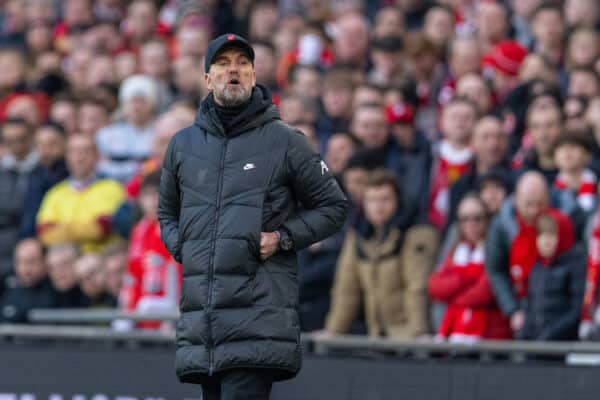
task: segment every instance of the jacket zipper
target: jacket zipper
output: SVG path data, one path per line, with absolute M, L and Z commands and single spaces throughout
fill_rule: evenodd
M 214 360 L 214 347 L 212 329 L 212 302 L 213 294 L 214 268 L 218 223 L 221 204 L 222 179 L 225 161 L 225 155 L 228 141 L 225 138 L 221 153 L 218 179 L 218 183 L 216 203 L 216 212 L 212 240 L 212 253 L 211 251 L 212 258 L 209 264 L 208 277 L 208 298 L 207 302 L 208 318 L 208 323 L 209 359 L 209 376 L 213 374 L 214 366 L 213 364 Z

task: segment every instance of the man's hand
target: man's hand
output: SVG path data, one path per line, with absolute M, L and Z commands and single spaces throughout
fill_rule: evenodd
M 278 249 L 280 236 L 279 232 L 261 232 L 260 251 L 261 259 L 265 260 L 274 254 Z
M 520 331 L 523 328 L 525 320 L 525 315 L 524 311 L 520 310 L 518 310 L 513 313 L 510 318 L 510 324 L 513 331 L 514 332 Z

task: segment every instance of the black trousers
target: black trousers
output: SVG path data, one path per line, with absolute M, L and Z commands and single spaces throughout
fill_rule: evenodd
M 210 377 L 206 377 L 201 384 L 203 395 L 202 400 L 269 400 L 273 381 L 272 375 L 267 370 L 253 369 L 233 369 L 222 372 Z

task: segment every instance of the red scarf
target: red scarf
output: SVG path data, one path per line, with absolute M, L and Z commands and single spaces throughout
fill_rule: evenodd
M 588 264 L 586 280 L 586 287 L 582 310 L 582 321 L 592 321 L 594 313 L 599 301 L 598 294 L 598 281 L 600 277 L 600 210 L 594 215 L 592 232 L 588 248 Z
M 456 149 L 447 141 L 443 140 L 440 145 L 439 155 L 434 165 L 432 176 L 429 216 L 430 222 L 440 230 L 445 226 L 449 205 L 449 191 L 451 186 L 465 173 L 469 170 L 472 156 L 472 152 L 469 148 L 461 149 Z
M 593 210 L 595 206 L 595 196 L 597 181 L 596 175 L 590 169 L 584 169 L 581 174 L 581 181 L 579 187 L 575 188 L 577 195 L 577 201 L 579 205 L 584 211 L 589 212 Z M 565 179 L 564 174 L 559 173 L 554 183 L 555 187 L 562 190 L 569 188 Z

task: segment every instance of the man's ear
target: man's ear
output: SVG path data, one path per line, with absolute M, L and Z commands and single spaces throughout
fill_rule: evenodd
M 254 69 L 253 72 L 253 85 L 252 85 L 253 87 L 256 86 L 256 73 Z
M 209 73 L 205 73 L 204 76 L 205 84 L 209 91 L 212 90 L 213 90 L 212 83 L 212 81 Z

